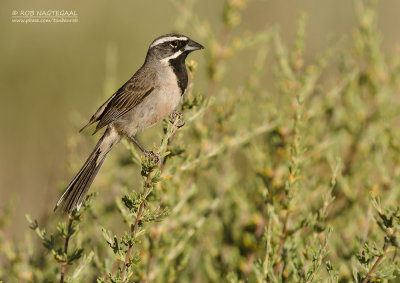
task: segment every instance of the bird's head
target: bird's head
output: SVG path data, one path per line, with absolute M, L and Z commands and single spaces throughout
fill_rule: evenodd
M 151 44 L 148 51 L 147 55 L 146 60 L 155 60 L 159 61 L 164 64 L 168 64 L 170 60 L 180 60 L 184 61 L 189 53 L 196 50 L 203 49 L 205 48 L 200 44 L 186 36 L 181 35 L 177 34 L 167 34 L 159 37 L 154 40 Z

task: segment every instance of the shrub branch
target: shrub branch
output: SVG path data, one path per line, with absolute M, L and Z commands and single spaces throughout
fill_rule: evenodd
M 397 230 L 396 230 L 388 236 L 388 240 L 386 240 L 384 245 L 382 254 L 378 257 L 372 267 L 367 274 L 362 283 L 367 283 L 372 275 L 379 264 L 383 259 L 387 253 L 388 249 L 390 245 L 390 239 L 391 239 L 396 236 L 396 234 Z
M 145 200 L 147 196 L 148 189 L 151 181 L 152 171 L 148 175 L 145 182 L 143 192 L 142 194 L 143 200 L 140 205 L 133 228 L 131 228 L 131 233 L 136 237 L 137 232 L 139 225 L 139 223 L 141 220 L 142 213 L 144 209 L 145 205 Z M 127 267 L 129 266 L 130 260 L 131 255 L 133 246 L 133 242 L 131 242 L 128 248 L 125 259 L 121 274 L 121 278 L 124 279 L 126 274 Z
M 67 256 L 69 241 L 72 234 L 71 231 L 73 219 L 72 219 L 71 215 L 68 215 L 67 234 L 65 239 L 64 248 L 64 254 L 65 258 L 64 259 L 61 263 L 61 270 L 60 283 L 63 283 L 64 281 L 66 271 L 67 263 Z

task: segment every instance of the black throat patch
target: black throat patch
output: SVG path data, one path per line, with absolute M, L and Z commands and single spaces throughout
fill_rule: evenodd
M 169 60 L 169 63 L 173 69 L 174 72 L 177 78 L 178 84 L 179 87 L 181 91 L 181 95 L 183 95 L 187 87 L 188 83 L 188 76 L 186 67 L 185 62 L 185 60 L 188 54 L 185 52 L 180 56 L 176 58 L 172 59 Z

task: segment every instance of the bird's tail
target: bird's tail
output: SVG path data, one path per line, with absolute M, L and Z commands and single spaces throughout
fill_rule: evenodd
M 70 214 L 77 205 L 78 211 L 86 194 L 101 166 L 110 150 L 120 141 L 120 137 L 118 133 L 112 128 L 108 128 L 97 144 L 93 151 L 83 166 L 65 190 L 56 205 L 54 209 L 55 211 L 63 201 L 65 202 L 64 206 L 64 210 Z

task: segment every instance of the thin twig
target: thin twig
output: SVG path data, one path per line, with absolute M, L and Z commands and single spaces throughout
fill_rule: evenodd
M 69 240 L 71 236 L 71 231 L 73 219 L 72 218 L 69 214 L 68 216 L 67 233 L 65 240 L 64 247 L 64 254 L 65 258 L 64 259 L 61 263 L 61 270 L 60 283 L 63 283 L 64 281 L 66 271 L 67 263 L 67 256 Z
M 134 226 L 131 232 L 134 236 L 136 236 L 139 225 L 139 224 L 145 204 L 144 200 L 146 199 L 147 195 L 147 193 L 151 179 L 152 173 L 153 171 L 149 173 L 147 177 L 144 185 L 144 189 L 142 194 L 143 200 L 140 205 L 139 208 L 135 222 Z M 128 248 L 125 259 L 123 267 L 121 274 L 121 278 L 124 279 L 125 277 L 127 268 L 129 264 L 133 246 L 133 243 L 131 243 Z
M 111 274 L 114 275 L 118 269 L 121 262 L 119 259 L 117 259 L 114 265 L 112 271 L 111 269 Z M 107 281 L 108 283 L 108 278 Z
M 264 261 L 264 281 L 267 282 L 268 276 L 269 255 L 270 244 L 271 238 L 271 225 L 272 221 L 270 213 L 268 211 L 268 216 L 267 233 L 266 252 L 265 258 Z
M 383 249 L 383 253 L 378 257 L 370 270 L 367 274 L 362 283 L 367 283 L 374 272 L 376 268 L 383 259 L 386 254 L 388 249 L 390 245 L 390 238 L 395 237 L 397 231 L 394 231 L 393 233 L 389 235 L 389 240 L 385 241 L 385 243 Z
M 280 240 L 277 252 L 277 256 L 280 257 L 281 255 L 282 249 L 286 239 L 287 233 L 287 227 L 289 216 L 289 212 L 287 209 L 285 217 L 284 224 L 281 235 L 280 236 Z M 280 262 L 278 262 L 274 265 L 273 270 L 275 271 L 279 268 L 280 264 Z
M 369 232 L 369 226 L 372 213 L 370 204 L 368 207 L 367 213 L 366 222 L 364 229 L 362 240 L 362 244 L 360 246 L 359 254 L 361 254 L 362 250 L 362 248 L 364 245 L 366 243 Z
M 331 273 L 329 273 L 329 282 L 331 283 L 335 283 L 335 279 Z

